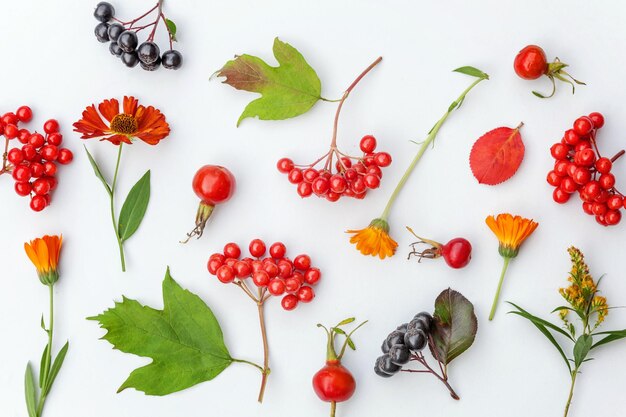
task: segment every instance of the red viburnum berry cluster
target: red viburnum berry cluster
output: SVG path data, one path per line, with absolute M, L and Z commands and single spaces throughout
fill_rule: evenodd
M 281 306 L 286 310 L 294 310 L 300 302 L 308 303 L 316 296 L 312 287 L 321 279 L 321 273 L 319 269 L 311 266 L 311 258 L 305 254 L 298 255 L 292 260 L 286 257 L 286 248 L 284 244 L 279 242 L 272 244 L 269 249 L 269 257 L 264 257 L 267 249 L 265 243 L 259 239 L 253 239 L 249 246 L 250 257 L 240 259 L 241 250 L 237 244 L 233 243 L 226 244 L 222 253 L 215 253 L 210 256 L 207 266 L 209 273 L 216 276 L 222 283 L 233 283 L 239 286 L 252 298 L 261 305 L 271 296 L 282 296 Z M 259 293 L 255 295 L 246 284 L 247 278 L 251 278 Z
M 390 165 L 393 160 L 388 152 L 375 152 L 377 144 L 375 137 L 368 134 L 360 140 L 360 148 L 363 152 L 363 157 L 352 157 L 345 154 L 332 145 L 328 153 L 309 165 L 295 165 L 291 159 L 283 158 L 278 161 L 277 167 L 280 172 L 288 175 L 288 180 L 292 183 L 297 185 L 297 193 L 304 198 L 314 194 L 319 197 L 323 197 L 332 202 L 338 201 L 342 197 L 353 197 L 359 199 L 364 199 L 368 189 L 378 189 L 383 174 L 381 169 Z M 314 167 L 325 159 L 324 165 L 320 170 Z M 333 165 L 333 159 L 336 155 L 337 160 L 334 165 L 335 172 L 332 171 Z
M 60 148 L 63 139 L 59 131 L 59 123 L 53 119 L 46 121 L 43 126 L 45 135 L 35 132 L 31 133 L 28 129 L 20 128 L 18 124 L 29 122 L 33 115 L 32 110 L 25 105 L 12 112 L 6 113 L 0 117 L 0 134 L 5 136 L 5 147 L 0 175 L 10 172 L 15 181 L 14 189 L 19 196 L 31 196 L 30 206 L 33 211 L 41 211 L 51 203 L 51 192 L 57 187 L 57 164 L 69 164 L 74 157 L 70 149 Z M 10 142 L 15 139 L 22 145 L 9 149 Z
M 617 225 L 621 219 L 621 209 L 626 206 L 625 196 L 615 188 L 615 177 L 611 172 L 613 162 L 624 154 L 623 150 L 618 153 L 611 159 L 601 156 L 596 141 L 596 133 L 604 124 L 604 117 L 599 113 L 595 112 L 585 116 L 580 117 L 573 123 L 573 128 L 566 131 L 561 142 L 555 144 L 549 149 L 556 162 L 553 169 L 547 174 L 547 182 L 554 187 L 553 198 L 555 202 L 562 204 L 568 201 L 573 193 L 577 191 L 582 201 L 582 207 L 585 213 L 595 216 L 597 222 L 604 226 Z

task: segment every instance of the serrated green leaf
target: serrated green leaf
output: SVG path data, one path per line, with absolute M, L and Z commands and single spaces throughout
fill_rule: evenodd
M 438 357 L 442 363 L 447 364 L 464 352 L 473 344 L 478 328 L 477 320 L 472 303 L 467 300 L 463 295 L 449 288 L 441 293 L 435 301 L 434 324 L 432 335 L 434 343 L 434 347 L 437 351 L 433 352 L 433 356 Z M 432 350 L 433 346 L 429 344 Z
M 582 364 L 585 359 L 591 348 L 593 343 L 592 338 L 589 334 L 582 334 L 577 340 L 574 346 L 573 352 L 574 354 L 574 360 L 576 368 L 577 368 Z
M 356 318 L 352 317 L 343 320 L 336 325 L 336 327 L 337 327 L 349 324 L 355 321 L 355 319 Z
M 591 350 L 599 346 L 621 339 L 626 338 L 626 329 L 622 329 L 624 330 L 606 331 L 594 333 L 594 336 L 603 335 L 608 335 L 600 340 L 591 346 Z
M 36 408 L 37 406 L 37 397 L 34 378 L 33 372 L 30 363 L 28 363 L 26 368 L 25 379 L 25 396 L 27 408 L 28 413 L 29 417 L 38 417 Z
M 471 66 L 463 66 L 452 71 L 483 79 L 489 79 L 489 76 L 487 74 L 476 68 Z
M 280 66 L 272 67 L 258 57 L 245 54 L 227 62 L 215 75 L 226 78 L 223 82 L 239 90 L 260 93 L 261 97 L 249 103 L 244 110 L 237 123 L 237 127 L 247 117 L 257 117 L 263 120 L 281 120 L 298 116 L 308 111 L 321 97 L 321 83 L 315 71 L 306 61 L 299 51 L 287 43 L 283 42 L 276 38 L 273 47 L 273 53 Z
M 61 349 L 57 355 L 50 369 L 50 371 L 45 387 L 45 392 L 48 393 L 51 389 L 54 382 L 62 366 L 66 356 L 69 346 L 69 342 L 66 343 Z
M 177 41 L 176 37 L 177 29 L 176 24 L 171 20 L 166 18 L 165 21 L 170 37 L 173 42 Z
M 112 193 L 110 186 L 104 178 L 99 167 L 94 159 L 86 147 L 85 145 L 84 148 L 87 154 L 88 158 L 89 161 L 93 169 L 96 176 L 102 183 L 106 190 L 110 197 Z
M 123 352 L 154 359 L 149 365 L 134 370 L 120 387 L 118 392 L 128 388 L 134 388 L 149 395 L 165 395 L 185 389 L 197 384 L 214 378 L 230 365 L 233 361 L 224 342 L 221 328 L 211 309 L 196 295 L 180 287 L 171 276 L 168 268 L 162 285 L 164 306 L 163 310 L 157 310 L 125 297 L 112 308 L 95 317 L 87 318 L 98 322 L 107 332 L 103 338 Z
M 144 217 L 146 212 L 150 197 L 150 170 L 148 170 L 131 189 L 122 207 L 119 218 L 118 225 L 118 235 L 123 243 L 136 232 Z

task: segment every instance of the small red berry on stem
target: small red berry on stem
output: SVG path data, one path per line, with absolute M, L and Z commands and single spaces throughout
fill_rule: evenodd
M 463 238 L 457 237 L 444 244 L 431 240 L 422 238 L 415 234 L 413 230 L 407 226 L 407 230 L 420 240 L 411 244 L 412 250 L 409 254 L 407 259 L 417 255 L 419 263 L 422 258 L 435 259 L 442 257 L 449 266 L 455 269 L 463 268 L 470 262 L 472 247 L 469 241 Z M 431 246 L 421 251 L 416 250 L 417 244 L 425 244 Z

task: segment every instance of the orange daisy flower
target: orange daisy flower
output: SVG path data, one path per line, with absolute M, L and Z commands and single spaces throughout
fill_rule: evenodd
M 52 285 L 57 281 L 59 276 L 57 271 L 62 243 L 62 236 L 52 236 L 46 235 L 41 238 L 37 238 L 23 245 L 27 255 L 36 268 L 41 282 L 45 285 Z
M 373 220 L 367 228 L 358 230 L 349 230 L 345 233 L 350 233 L 354 234 L 350 239 L 350 243 L 355 244 L 357 249 L 364 255 L 378 256 L 381 259 L 393 256 L 398 245 L 389 235 L 389 226 L 386 220 L 378 218 Z
M 501 256 L 508 258 L 513 258 L 517 256 L 519 249 L 522 244 L 534 231 L 539 225 L 531 219 L 527 219 L 517 215 L 515 216 L 508 213 L 503 213 L 494 218 L 494 216 L 487 216 L 486 223 L 499 240 L 499 252 Z
M 107 140 L 116 145 L 123 143 L 131 144 L 133 138 L 137 138 L 151 145 L 156 145 L 161 140 L 169 135 L 170 129 L 163 114 L 152 106 L 138 105 L 138 100 L 131 96 L 125 96 L 123 102 L 123 108 L 121 112 L 118 100 L 114 98 L 100 102 L 97 111 L 95 105 L 88 106 L 82 113 L 82 119 L 74 123 L 74 131 L 81 133 L 81 139 L 87 139 L 101 137 L 101 140 Z

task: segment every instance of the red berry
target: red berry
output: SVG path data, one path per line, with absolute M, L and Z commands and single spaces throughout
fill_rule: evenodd
M 292 160 L 288 158 L 281 158 L 277 163 L 277 168 L 279 172 L 286 174 L 288 173 L 294 168 L 294 164 Z
M 366 191 L 367 187 L 364 180 L 360 177 L 356 179 L 351 183 L 351 188 L 354 193 L 358 195 L 363 193 Z
M 606 224 L 605 216 L 603 215 L 599 215 L 595 216 L 597 222 L 602 225 L 604 226 L 608 226 L 607 222 Z
M 584 212 L 590 215 L 594 214 L 593 213 L 593 203 L 589 202 L 583 202 L 582 207 Z
M 595 166 L 598 172 L 602 174 L 605 174 L 610 172 L 612 168 L 612 163 L 610 159 L 605 157 L 601 157 L 596 161 Z
M 345 191 L 347 187 L 347 183 L 344 177 L 338 174 L 334 174 L 330 179 L 329 182 L 330 190 L 335 193 L 341 194 Z
M 59 149 L 58 157 L 57 158 L 57 162 L 63 165 L 66 165 L 72 162 L 73 158 L 73 154 L 69 149 L 63 148 L 64 149 Z
M 32 210 L 38 212 L 43 210 L 48 204 L 48 200 L 44 196 L 38 195 L 36 195 L 31 198 L 30 206 Z
M 278 274 L 281 278 L 285 278 L 290 277 L 293 273 L 293 264 L 288 259 L 284 258 L 279 261 L 277 265 L 279 269 L 279 274 Z
M 578 185 L 573 179 L 569 177 L 564 177 L 560 185 L 560 188 L 564 191 L 571 194 L 572 193 L 578 189 Z
M 581 139 L 579 135 L 572 129 L 566 130 L 563 138 L 565 143 L 569 145 L 574 146 L 579 143 Z
M 609 192 L 606 190 L 602 189 L 598 195 L 594 198 L 594 201 L 600 203 L 606 203 L 608 200 L 610 196 Z
M 230 258 L 238 259 L 241 255 L 241 251 L 239 247 L 236 243 L 231 243 L 225 244 L 223 251 L 225 257 Z
M 266 250 L 266 246 L 264 242 L 260 239 L 255 239 L 250 242 L 249 247 L 249 251 L 251 255 L 257 258 L 261 257 L 265 254 Z
M 25 122 L 23 123 L 29 122 L 32 118 L 33 114 L 31 109 L 27 106 L 22 106 L 17 109 L 16 114 L 16 115 L 20 122 Z
M 319 269 L 317 268 L 309 268 L 304 274 L 304 279 L 306 283 L 310 285 L 314 285 L 319 281 L 321 277 L 321 273 Z
M 226 258 L 223 254 L 219 253 L 215 253 L 211 255 L 209 259 L 211 260 L 215 259 L 217 260 L 222 264 L 225 262 Z
M 31 174 L 30 169 L 28 166 L 24 165 L 17 165 L 13 170 L 12 175 L 15 180 L 19 182 L 26 182 L 31 179 Z
M 331 402 L 344 402 L 351 398 L 355 391 L 356 387 L 356 383 L 352 374 L 337 360 L 329 360 L 326 365 L 315 374 L 312 381 L 314 390 L 317 395 L 322 401 Z
M 550 149 L 551 154 L 554 159 L 559 160 L 566 160 L 568 156 L 569 152 L 569 148 L 568 146 L 561 143 L 555 143 Z
M 43 146 L 45 142 L 44 136 L 38 133 L 35 133 L 30 136 L 28 143 L 33 146 L 36 148 L 39 148 Z
M 31 136 L 31 132 L 26 129 L 20 129 L 18 132 L 17 138 L 20 143 L 25 144 L 29 143 L 29 140 Z
M 329 191 L 325 196 L 328 201 L 335 202 L 339 200 L 341 196 L 341 194 L 330 191 Z
M 292 183 L 292 184 L 296 184 L 300 183 L 303 179 L 302 171 L 298 168 L 293 168 L 288 174 L 288 181 Z
M 38 178 L 44 175 L 44 165 L 40 163 L 36 162 L 34 162 L 30 164 L 31 177 L 36 178 Z
M 17 137 L 19 133 L 19 130 L 16 125 L 12 124 L 7 124 L 4 128 L 4 134 L 7 139 L 13 139 Z
M 461 268 L 467 265 L 471 258 L 471 253 L 472 247 L 469 241 L 463 238 L 454 238 L 441 247 L 442 256 L 447 264 L 451 267 L 456 269 Z
M 553 192 L 553 200 L 558 203 L 562 204 L 566 203 L 569 199 L 571 195 L 571 194 L 568 193 L 564 191 L 559 187 L 557 187 Z
M 269 251 L 270 256 L 275 259 L 280 259 L 284 257 L 286 253 L 286 248 L 284 244 L 280 242 L 276 242 L 271 245 Z
M 46 121 L 43 126 L 45 133 L 49 134 L 54 133 L 59 131 L 59 125 L 58 121 L 54 119 L 49 119 L 51 120 Z
M 366 174 L 363 179 L 368 189 L 375 189 L 379 187 L 380 185 L 380 179 L 377 175 L 373 174 Z
M 376 166 L 376 163 L 373 155 L 369 155 L 362 159 L 362 164 L 366 167 L 372 166 Z
M 303 175 L 304 181 L 309 182 L 307 183 L 312 183 L 314 179 L 316 179 L 319 175 L 319 171 L 313 168 L 307 168 L 307 169 L 303 171 Z
M 303 181 L 298 184 L 297 189 L 298 194 L 303 198 L 309 197 L 313 192 L 313 190 L 311 184 Z
M 561 182 L 563 177 L 558 175 L 555 171 L 550 171 L 547 176 L 547 181 L 550 185 L 555 186 L 559 186 Z
M 360 144 L 360 148 L 364 153 L 368 154 L 373 153 L 376 148 L 377 144 L 377 142 L 374 136 L 370 135 L 366 135 L 361 139 Z
M 231 198 L 235 191 L 236 185 L 236 180 L 232 173 L 224 167 L 216 165 L 204 165 L 195 173 L 192 182 L 192 188 L 197 197 L 206 205 L 213 206 L 227 202 Z M 62 157 L 63 150 L 61 150 L 58 159 L 60 163 L 64 164 Z
M 7 157 L 8 161 L 14 165 L 18 165 L 20 163 L 24 160 L 24 155 L 21 149 L 15 148 L 13 148 L 8 152 Z
M 244 261 L 237 261 L 234 266 L 234 271 L 237 278 L 245 278 L 249 277 L 252 272 L 252 268 L 250 264 Z
M 593 112 L 588 115 L 589 119 L 591 119 L 592 122 L 595 128 L 598 129 L 602 128 L 604 124 L 604 118 L 602 114 L 598 112 Z
M 591 209 L 593 214 L 598 215 L 605 215 L 608 210 L 607 205 L 603 203 L 593 203 Z
M 47 176 L 53 176 L 55 175 L 57 171 L 57 167 L 55 163 L 53 162 L 48 161 L 43 164 L 44 170 L 44 174 Z
M 207 263 L 207 268 L 209 273 L 213 275 L 216 275 L 218 269 L 222 266 L 222 262 L 218 259 L 212 258 L 211 257 Z
M 54 161 L 58 158 L 59 152 L 57 147 L 53 145 L 47 145 L 42 147 L 40 151 L 40 156 L 41 154 L 42 158 L 48 161 Z
M 31 190 L 32 190 L 31 185 L 29 182 L 16 182 L 14 186 L 15 191 L 18 195 L 22 196 L 26 196 L 30 194 Z
M 380 167 L 386 167 L 390 165 L 392 161 L 391 155 L 389 153 L 385 152 L 379 152 L 374 155 L 374 159 L 376 164 Z
M 309 256 L 305 254 L 301 254 L 301 255 L 296 256 L 293 261 L 293 264 L 296 269 L 303 271 L 305 271 L 309 269 L 311 265 L 311 260 Z
M 270 281 L 267 286 L 268 290 L 268 291 L 271 295 L 278 296 L 282 295 L 285 291 L 285 285 L 284 281 L 278 278 L 275 278 Z
M 597 158 L 593 149 L 587 148 L 589 149 L 584 149 L 580 151 L 576 152 L 574 159 L 575 163 L 579 165 L 586 166 L 592 166 Z
M 574 150 L 576 152 L 583 151 L 581 150 L 587 149 L 591 149 L 592 147 L 591 143 L 587 140 L 582 140 L 577 144 L 575 145 Z
M 300 288 L 302 283 L 301 283 L 299 279 L 294 277 L 289 277 L 284 280 L 285 284 L 286 291 L 290 293 L 292 293 L 296 292 Z
M 575 120 L 573 126 L 573 130 L 580 136 L 587 136 L 593 130 L 594 126 L 593 120 L 586 116 L 582 116 Z
M 33 182 L 32 187 L 33 192 L 38 195 L 45 195 L 49 193 L 50 189 L 50 183 L 46 180 L 42 178 L 39 178 Z
M 601 187 L 606 190 L 612 189 L 614 186 L 616 181 L 614 175 L 610 173 L 606 173 L 608 174 L 603 174 L 600 176 L 598 181 Z
M 580 167 L 577 167 L 572 178 L 576 184 L 583 185 L 590 181 L 591 179 L 591 173 L 588 169 Z
M 236 276 L 233 268 L 227 265 L 223 265 L 217 269 L 216 276 L 220 282 L 224 283 L 228 283 L 233 282 Z
M 312 189 L 315 194 L 319 196 L 321 196 L 325 195 L 328 191 L 330 187 L 328 179 L 321 177 L 317 177 L 312 183 Z
M 268 274 L 269 278 L 273 278 L 277 277 L 280 271 L 278 266 L 275 263 L 271 262 L 264 262 L 263 266 L 263 270 Z
M 598 181 L 591 181 L 585 185 L 583 189 L 583 192 L 591 198 L 593 199 L 597 197 L 600 193 L 602 189 Z
M 47 180 L 50 184 L 50 189 L 51 191 L 55 189 L 57 187 L 58 181 L 55 177 L 51 176 L 44 176 L 43 179 Z
M 618 224 L 621 220 L 621 212 L 616 210 L 610 210 L 604 215 L 604 219 L 607 225 L 614 225 Z
M 290 311 L 296 308 L 298 304 L 298 299 L 295 295 L 291 294 L 288 294 L 283 297 L 281 301 L 281 305 L 285 311 Z
M 60 146 L 62 142 L 63 137 L 61 133 L 56 132 L 51 134 L 47 135 L 47 142 L 49 145 Z
M 612 210 L 620 210 L 624 202 L 624 199 L 619 195 L 612 195 L 607 201 L 606 203 L 608 208 Z
M 338 172 L 342 172 L 349 168 L 351 168 L 352 164 L 352 162 L 350 158 L 346 157 L 342 157 L 336 162 L 335 167 Z
M 255 271 L 252 275 L 252 280 L 256 286 L 260 287 L 264 287 L 267 286 L 270 281 L 270 277 L 267 272 L 263 270 Z
M 298 290 L 297 295 L 299 301 L 306 303 L 312 301 L 315 296 L 314 290 L 311 287 L 307 286 L 303 286 Z
M 358 173 L 357 172 L 354 168 L 349 168 L 351 169 L 347 169 L 344 173 L 344 176 L 347 181 L 352 181 L 358 177 Z
M 15 114 L 11 112 L 8 112 L 3 115 L 0 119 L 0 120 L 5 126 L 10 124 L 15 125 L 19 124 L 19 120 Z
M 570 164 L 568 161 L 557 161 L 554 166 L 554 171 L 557 175 L 562 176 L 566 176 L 567 174 L 567 170 Z
M 534 45 L 528 45 L 521 50 L 516 56 L 514 60 L 514 69 L 517 75 L 522 78 L 528 80 L 534 80 L 547 73 L 548 69 L 548 65 L 545 53 L 541 47 Z

